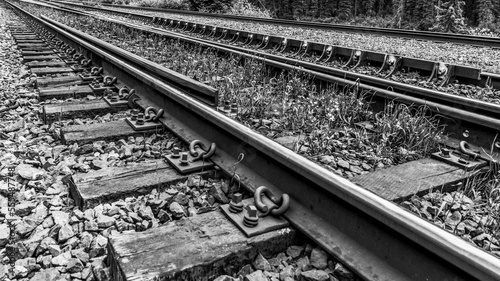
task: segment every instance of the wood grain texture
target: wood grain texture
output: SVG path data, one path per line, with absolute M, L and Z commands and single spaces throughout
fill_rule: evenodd
M 125 120 L 119 120 L 110 122 L 87 125 L 77 125 L 69 126 L 61 130 L 61 136 L 63 143 L 68 144 L 78 143 L 79 145 L 93 142 L 97 140 L 104 140 L 108 141 L 117 140 L 121 138 L 127 138 L 128 136 L 147 135 L 157 132 L 161 132 L 163 130 L 155 131 L 156 130 L 148 131 L 135 131 L 127 124 Z
M 81 77 L 77 76 L 63 76 L 61 77 L 57 77 L 53 78 L 51 77 L 37 78 L 37 85 L 40 86 L 44 87 L 51 86 L 57 86 L 55 85 L 61 86 L 65 86 L 78 85 L 82 83 Z
M 30 69 L 32 73 L 39 75 L 55 74 L 62 73 L 68 73 L 73 72 L 73 69 L 69 67 L 38 67 L 36 68 L 32 68 Z
M 75 202 L 80 208 L 85 209 L 96 205 L 102 202 L 107 202 L 128 196 L 145 194 L 150 192 L 154 188 L 161 190 L 167 185 L 174 184 L 182 180 L 186 180 L 187 176 L 181 175 L 162 160 L 155 160 L 144 163 L 131 163 L 125 166 L 119 167 L 110 167 L 84 174 L 77 174 L 73 176 L 73 180 L 70 184 L 70 192 Z
M 42 56 L 37 55 L 35 56 L 24 56 L 22 60 L 24 61 L 22 62 L 39 61 L 50 60 L 57 59 L 60 57 L 56 55 L 40 55 Z
M 62 66 L 66 65 L 66 63 L 62 61 L 34 61 L 25 63 L 28 67 L 47 67 Z
M 48 104 L 43 107 L 42 117 L 46 125 L 56 121 L 71 118 L 92 118 L 98 115 L 102 115 L 116 111 L 115 108 L 110 107 L 108 103 L 102 100 L 84 100 L 86 101 L 74 102 L 68 102 L 57 104 Z
M 51 55 L 55 53 L 51 50 L 33 51 L 28 51 L 22 50 L 21 53 L 23 56 L 27 56 L 44 55 Z
M 448 185 L 466 178 L 471 175 L 458 168 L 436 160 L 434 159 L 426 158 L 383 169 L 377 170 L 371 173 L 354 177 L 351 181 L 367 189 L 387 200 L 398 202 L 402 201 L 416 194 L 421 194 L 427 192 L 431 189 L 439 189 L 444 188 Z
M 297 238 L 294 230 L 289 228 L 270 232 L 250 238 L 246 237 L 218 211 L 193 216 L 169 225 L 162 226 L 142 232 L 124 233 L 110 236 L 108 244 L 108 260 L 111 264 L 112 280 L 125 280 L 129 281 L 150 280 L 195 280 L 211 280 L 222 274 L 232 275 L 245 263 L 252 261 L 259 251 L 266 257 L 284 250 Z
M 93 93 L 92 89 L 87 85 L 83 85 L 79 86 L 60 87 L 52 88 L 41 88 L 39 91 L 39 99 L 42 100 L 50 99 L 54 98 L 59 99 L 63 99 L 71 97 L 84 97 Z

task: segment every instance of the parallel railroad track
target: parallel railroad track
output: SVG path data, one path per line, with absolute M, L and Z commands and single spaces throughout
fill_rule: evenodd
M 165 109 L 165 113 L 159 122 L 187 142 L 198 139 L 206 143 L 212 142 L 217 143 L 219 148 L 211 160 L 226 173 L 231 174 L 241 152 L 247 155 L 238 165 L 238 174 L 245 175 L 240 178 L 242 186 L 253 191 L 259 186 L 266 185 L 276 194 L 288 193 L 291 197 L 291 207 L 284 216 L 300 231 L 304 233 L 366 280 L 500 280 L 500 261 L 453 235 L 414 216 L 395 205 L 338 176 L 249 129 L 185 94 L 185 89 L 167 84 L 161 80 L 172 79 L 163 75 L 160 81 L 158 71 L 151 73 L 150 65 L 140 68 L 137 58 L 113 48 L 96 39 L 44 17 L 35 17 L 16 5 L 8 2 L 15 10 L 34 26 L 42 27 L 52 35 L 47 38 L 57 37 L 86 58 L 91 58 L 94 64 L 102 67 L 111 75 L 126 83 L 129 88 L 137 89 L 138 104 L 142 109 L 152 106 Z M 283 67 L 288 66 L 267 60 L 272 64 Z M 179 86 L 179 76 L 171 82 Z
M 391 36 L 441 42 L 449 42 L 480 46 L 489 46 L 497 48 L 500 47 L 500 38 L 496 37 L 477 36 L 461 34 L 456 34 L 435 32 L 395 29 L 360 26 L 333 24 L 329 24 L 314 22 L 301 21 L 277 19 L 269 19 L 253 17 L 222 14 L 217 14 L 200 12 L 169 9 L 164 9 L 145 7 L 139 7 L 124 5 L 103 4 L 103 6 L 114 8 L 128 9 L 180 14 L 207 17 L 222 18 L 259 23 L 281 25 L 305 28 L 326 29 L 326 30 L 350 32 L 376 34 L 387 36 Z M 74 2 L 56 1 L 57 2 L 75 4 Z M 84 3 L 78 5 L 84 5 Z
M 146 23 L 143 25 L 131 24 L 119 20 L 109 19 L 105 20 L 156 36 L 183 41 L 195 45 L 213 49 L 225 54 L 236 54 L 251 59 L 261 61 L 273 68 L 304 71 L 319 80 L 369 91 L 378 97 L 393 99 L 406 104 L 415 105 L 426 105 L 436 113 L 467 122 L 457 126 L 447 126 L 448 132 L 459 138 L 464 130 L 477 132 L 471 135 L 478 137 L 471 142 L 479 146 L 489 147 L 489 140 L 493 139 L 500 126 L 498 119 L 500 110 L 500 105 L 484 101 L 464 97 L 431 89 L 394 81 L 375 76 L 367 75 L 311 62 L 288 57 L 281 54 L 274 54 L 250 47 L 250 45 L 242 47 L 215 40 L 223 37 L 232 38 L 220 29 L 216 32 L 216 27 L 204 28 L 193 23 L 174 21 L 132 13 L 126 14 L 105 8 L 105 12 L 128 16 Z M 461 67 L 464 81 L 477 83 L 484 86 L 487 80 L 491 82 L 491 87 L 500 87 L 498 75 L 480 72 L 481 70 L 465 67 Z M 190 30 L 192 34 L 201 33 L 215 39 L 209 40 L 188 35 L 148 26 L 149 23 L 171 26 L 175 29 Z M 433 70 L 434 62 L 407 59 L 408 65 L 414 68 Z M 264 41 L 264 36 L 255 36 L 253 45 L 262 45 Z M 67 12 L 83 15 L 89 15 L 84 12 L 72 9 L 59 8 Z M 348 50 L 347 60 L 351 60 L 355 50 Z M 385 58 L 382 53 L 371 57 Z M 97 7 L 85 7 L 94 10 L 104 10 Z M 317 50 L 326 50 L 327 46 L 320 46 Z M 300 48 L 303 43 L 295 42 L 296 47 Z M 243 37 L 238 39 L 240 42 L 249 41 Z M 269 49 L 273 40 L 269 39 Z M 320 57 L 326 57 L 323 53 Z M 283 40 L 279 39 L 277 44 Z

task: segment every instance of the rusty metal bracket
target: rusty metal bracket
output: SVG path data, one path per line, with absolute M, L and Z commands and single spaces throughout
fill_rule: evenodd
M 353 49 L 351 52 L 351 54 L 348 61 L 343 65 L 342 66 L 343 68 L 348 67 L 354 64 L 354 65 L 353 69 L 357 67 L 361 62 L 363 60 L 364 54 L 366 52 L 364 52 L 360 50 Z
M 239 111 L 238 105 L 235 103 L 230 103 L 229 101 L 225 101 L 224 106 L 216 108 L 218 109 L 218 110 L 227 116 L 231 118 L 235 118 L 238 115 Z
M 384 61 L 382 65 L 378 71 L 376 73 L 378 74 L 382 72 L 395 65 L 397 61 L 397 57 L 392 54 L 385 54 L 384 59 Z
M 478 154 L 470 151 L 464 152 L 457 150 L 452 150 L 445 148 L 438 152 L 434 153 L 430 156 L 433 158 L 449 164 L 460 168 L 466 171 L 470 171 L 479 169 L 488 165 L 488 161 L 485 160 L 478 157 Z
M 104 99 L 110 106 L 115 107 L 128 107 L 129 105 L 129 100 L 128 98 L 135 93 L 135 89 L 129 90 L 126 86 L 121 88 L 118 92 L 110 90 L 104 97 Z M 130 108 L 136 108 L 134 107 L 136 106 L 132 107 Z
M 290 49 L 289 42 L 287 38 L 283 38 L 283 39 L 278 46 L 278 52 L 283 53 L 289 50 Z
M 132 113 L 132 116 L 128 117 L 126 117 L 126 122 L 136 131 L 140 131 L 151 130 L 160 129 L 164 126 L 159 122 L 146 122 L 144 112 L 140 112 L 136 109 L 134 109 Z
M 240 32 L 238 31 L 234 34 L 233 38 L 229 41 L 229 43 L 233 43 L 238 41 L 240 37 Z
M 254 36 L 255 38 L 254 34 L 250 33 L 250 35 L 249 33 L 244 43 L 243 44 L 247 46 L 253 43 L 254 41 Z
M 334 60 L 335 59 L 336 51 L 335 47 L 330 45 L 331 46 L 325 46 L 325 47 L 322 54 L 316 61 L 317 62 L 330 62 Z
M 214 166 L 213 162 L 209 160 L 197 161 L 193 161 L 194 157 L 188 152 L 175 152 L 165 157 L 166 161 L 176 169 L 179 173 L 183 174 L 211 170 Z
M 159 120 L 163 115 L 164 114 L 164 110 L 162 109 L 156 109 L 153 107 L 148 107 L 144 110 L 145 122 L 158 122 Z
M 205 161 L 210 159 L 215 153 L 216 149 L 216 145 L 215 143 L 211 143 L 210 147 L 206 148 L 204 144 L 199 140 L 195 140 L 190 143 L 189 150 L 192 157 L 191 162 L 195 162 L 196 161 L 201 160 Z
M 215 153 L 216 149 L 216 143 L 211 143 L 210 147 L 206 148 L 202 142 L 198 140 L 195 140 L 190 143 L 189 152 L 184 152 L 180 153 L 180 149 L 176 148 L 173 149 L 173 153 L 165 157 L 168 163 L 171 165 L 182 174 L 195 172 L 207 170 L 213 168 L 214 164 L 210 159 Z
M 442 79 L 444 74 L 445 76 L 448 70 L 446 65 L 444 63 L 440 62 L 435 62 L 430 75 L 427 81 L 429 83 L 430 81 L 431 83 L 433 79 L 438 78 L 439 80 L 440 76 Z
M 274 216 L 278 216 L 282 215 L 287 211 L 289 207 L 290 201 L 289 195 L 285 193 L 279 197 L 275 196 L 268 187 L 264 186 L 259 186 L 256 190 L 254 194 L 255 205 L 258 210 L 262 212 L 261 217 L 268 216 L 270 213 Z M 263 201 L 264 196 L 269 200 L 267 204 Z
M 289 222 L 281 216 L 276 217 L 274 216 L 263 216 L 263 212 L 257 209 L 254 203 L 254 199 L 252 198 L 241 200 L 241 195 L 234 194 L 231 200 L 231 204 L 220 205 L 221 210 L 233 223 L 237 227 L 248 237 L 252 237 L 258 235 L 272 231 L 284 228 L 289 226 Z M 264 204 L 273 204 L 267 197 L 262 197 Z
M 454 65 L 449 65 L 447 66 L 446 67 L 446 72 L 444 73 L 440 73 L 438 68 L 438 78 L 441 77 L 442 77 L 443 81 L 440 86 L 445 86 L 449 84 L 455 77 L 455 69 L 456 69 Z
M 391 70 L 390 68 L 390 72 L 383 78 L 388 78 L 395 74 L 400 69 L 403 62 L 404 57 L 397 57 L 396 60 L 397 61 L 393 64 Z

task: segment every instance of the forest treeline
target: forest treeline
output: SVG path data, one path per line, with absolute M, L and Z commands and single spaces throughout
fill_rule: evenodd
M 450 32 L 465 32 L 466 26 L 483 28 L 495 31 L 500 31 L 500 0 L 375 0 L 248 0 L 258 7 L 267 9 L 276 17 L 285 19 L 308 20 L 319 20 L 327 22 L 346 22 L 362 19 L 372 19 L 372 22 L 364 20 L 365 24 L 388 27 L 404 28 Z M 194 9 L 210 10 L 214 11 L 228 7 L 237 0 L 187 0 Z

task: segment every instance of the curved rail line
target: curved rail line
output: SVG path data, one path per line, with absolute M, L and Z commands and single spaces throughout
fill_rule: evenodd
M 165 114 L 160 121 L 185 141 L 199 140 L 217 143 L 221 149 L 211 159 L 228 174 L 232 171 L 240 153 L 247 155 L 238 165 L 242 186 L 254 191 L 260 185 L 267 185 L 277 194 L 288 193 L 291 197 L 290 210 L 284 215 L 292 224 L 319 244 L 366 280 L 500 280 L 500 260 L 457 237 L 439 228 L 350 182 L 240 124 L 163 82 L 145 71 L 133 67 L 126 58 L 120 58 L 111 50 L 98 48 L 96 44 L 103 42 L 45 17 L 35 17 L 14 4 L 7 2 L 20 14 L 33 24 L 40 25 L 89 58 L 96 64 L 105 68 L 122 81 L 126 81 L 142 97 L 137 103 L 144 108 L 151 105 L 165 109 Z
M 434 32 L 385 28 L 381 28 L 362 26 L 346 25 L 322 23 L 306 21 L 302 21 L 278 19 L 270 19 L 254 17 L 210 13 L 170 9 L 164 9 L 145 7 L 141 7 L 125 5 L 103 4 L 103 6 L 130 9 L 179 14 L 198 16 L 221 18 L 267 24 L 283 25 L 304 28 L 309 28 L 330 30 L 354 33 L 363 33 L 376 34 L 386 36 L 401 37 L 422 40 L 427 40 L 441 42 L 448 42 L 480 46 L 486 46 L 500 48 L 500 37 L 477 36 L 471 35 Z M 58 1 L 53 1 L 55 2 L 76 4 L 74 2 Z

